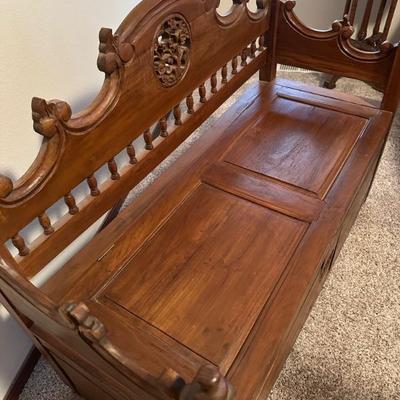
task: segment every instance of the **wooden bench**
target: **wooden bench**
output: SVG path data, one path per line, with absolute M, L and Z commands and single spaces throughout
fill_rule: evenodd
M 189 400 L 266 399 L 369 191 L 398 104 L 400 89 L 400 55 L 398 47 L 385 42 L 375 52 L 364 52 L 350 45 L 352 28 L 346 21 L 336 21 L 330 31 L 315 31 L 303 25 L 294 12 L 295 2 L 257 1 L 257 12 L 249 10 L 246 0 L 234 0 L 229 15 L 218 14 L 218 0 L 144 0 L 129 15 L 115 34 L 109 29 L 101 29 L 98 68 L 105 73 L 105 84 L 97 99 L 84 111 L 74 116 L 65 101 L 32 100 L 34 128 L 44 139 L 38 158 L 27 174 L 15 183 L 5 176 L 0 176 L 0 300 L 13 314 L 66 383 L 87 399 L 172 399 Z M 29 281 L 142 180 L 259 70 L 260 80 L 250 86 L 208 132 L 111 223 L 39 289 Z M 277 62 L 371 82 L 384 92 L 382 104 L 376 105 L 355 96 L 275 79 Z M 40 223 L 43 233 L 29 244 L 20 232 L 35 220 Z M 66 214 L 54 222 L 47 210 L 61 199 L 65 200 Z M 89 193 L 82 201 L 76 201 L 75 188 L 85 182 Z M 101 183 L 98 170 L 106 164 L 110 176 Z M 127 163 L 120 167 L 115 158 L 126 151 Z

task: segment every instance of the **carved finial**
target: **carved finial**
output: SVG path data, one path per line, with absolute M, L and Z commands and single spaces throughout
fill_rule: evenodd
M 97 62 L 99 70 L 107 74 L 111 74 L 115 71 L 124 63 L 129 62 L 132 58 L 134 54 L 133 46 L 129 43 L 120 43 L 118 36 L 114 36 L 112 30 L 107 28 L 102 28 L 100 31 L 99 38 L 100 42 L 99 49 L 100 53 Z
M 13 190 L 13 183 L 9 177 L 5 176 L 0 174 L 0 199 L 1 199 L 5 198 L 10 195 Z
M 195 400 L 199 399 L 206 400 L 234 400 L 234 392 L 233 388 L 226 378 L 222 376 L 217 367 L 210 365 L 205 366 L 201 367 L 193 383 L 185 386 L 181 393 L 180 400 Z
M 46 137 L 51 138 L 58 132 L 58 122 L 65 123 L 71 118 L 72 114 L 71 107 L 65 102 L 58 100 L 54 100 L 47 102 L 43 99 L 34 97 L 32 100 L 32 116 L 34 123 L 33 127 L 36 132 Z
M 296 4 L 296 1 L 290 0 L 285 3 L 285 9 L 290 12 L 291 11 L 295 8 Z
M 340 32 L 343 26 L 341 21 L 337 20 L 335 20 L 332 25 L 332 30 L 335 32 Z
M 343 39 L 350 39 L 354 33 L 354 27 L 350 26 L 347 26 L 343 27 L 342 32 L 341 30 L 341 35 Z

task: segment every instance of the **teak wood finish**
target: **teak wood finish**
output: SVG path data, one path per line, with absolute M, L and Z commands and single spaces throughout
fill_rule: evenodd
M 354 47 L 350 39 L 353 28 L 349 22 L 335 22 L 331 31 L 315 31 L 303 25 L 294 12 L 295 2 L 257 1 L 257 12 L 250 11 L 246 1 L 234 0 L 228 15 L 218 14 L 218 0 L 146 0 L 133 10 L 114 35 L 109 29 L 101 29 L 98 67 L 107 76 L 100 95 L 88 109 L 74 116 L 65 101 L 32 100 L 34 129 L 45 138 L 39 155 L 31 169 L 15 184 L 5 176 L 0 176 L 0 299 L 28 333 L 65 382 L 87 399 L 156 399 L 203 400 L 262 399 L 268 394 L 345 240 L 372 183 L 400 97 L 400 63 L 398 46 L 385 43 L 371 54 Z M 260 77 L 197 143 L 40 289 L 30 283 L 30 279 L 135 186 L 258 70 Z M 386 93 L 380 107 L 356 97 L 275 79 L 277 62 L 374 82 Z M 26 241 L 20 231 L 37 219 L 44 233 L 31 244 Z M 47 209 L 62 198 L 68 213 L 58 221 L 50 220 Z M 78 202 L 73 190 L 86 181 L 89 196 Z M 97 170 L 106 165 L 110 179 L 100 183 Z M 115 160 L 125 150 L 128 162 L 122 169 Z M 143 139 L 144 153 L 136 150 L 139 136 Z M 18 256 L 10 252 L 9 245 L 18 249 Z

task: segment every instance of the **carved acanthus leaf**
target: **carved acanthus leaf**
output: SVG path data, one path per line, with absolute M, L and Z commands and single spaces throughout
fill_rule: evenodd
M 114 37 L 112 30 L 107 28 L 102 28 L 100 31 L 99 38 L 100 42 L 99 49 L 100 53 L 97 62 L 99 70 L 107 74 L 111 74 L 124 64 L 128 62 L 132 59 L 134 54 L 134 50 L 133 46 L 129 43 L 120 42 L 119 36 L 115 35 Z
M 72 114 L 71 107 L 65 102 L 58 100 L 53 100 L 47 103 L 44 99 L 36 98 L 36 97 L 32 99 L 32 116 L 34 123 L 33 127 L 36 132 L 46 137 L 50 138 L 59 132 L 59 124 L 65 123 L 71 118 Z

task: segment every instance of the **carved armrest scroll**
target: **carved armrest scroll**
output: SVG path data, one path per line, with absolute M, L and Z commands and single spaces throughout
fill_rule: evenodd
M 159 379 L 155 379 L 138 365 L 130 359 L 124 356 L 122 351 L 113 345 L 108 338 L 107 331 L 104 325 L 96 317 L 91 314 L 87 305 L 83 303 L 68 303 L 59 309 L 63 320 L 71 322 L 78 331 L 82 338 L 107 360 L 111 361 L 115 361 L 124 368 L 125 375 L 132 377 L 139 378 L 144 384 L 149 384 L 157 391 L 177 400 L 234 400 L 234 389 L 225 377 L 219 372 L 218 368 L 212 365 L 205 365 L 200 368 L 193 382 L 187 385 L 178 373 L 168 368 Z

